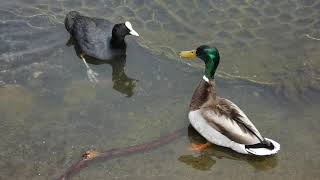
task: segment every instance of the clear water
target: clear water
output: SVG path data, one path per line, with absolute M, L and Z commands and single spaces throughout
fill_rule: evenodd
M 79 159 L 81 153 L 89 149 L 103 150 L 146 142 L 188 125 L 186 111 L 192 94 L 196 85 L 202 76 L 203 65 L 200 61 L 180 60 L 177 55 L 177 51 L 195 48 L 199 45 L 205 43 L 219 47 L 222 57 L 217 78 L 218 93 L 239 105 L 253 121 L 264 136 L 274 139 L 281 143 L 282 148 L 278 155 L 266 158 L 254 158 L 238 154 L 224 148 L 213 146 L 201 152 L 192 152 L 188 150 L 190 142 L 202 142 L 201 137 L 190 128 L 185 130 L 185 135 L 171 143 L 151 151 L 92 163 L 71 179 L 201 179 L 205 178 L 228 179 L 316 179 L 320 178 L 320 145 L 319 100 L 320 62 L 319 55 L 320 41 L 311 39 L 307 35 L 320 38 L 319 16 L 320 2 L 313 0 L 289 0 L 281 1 L 245 0 L 179 1 L 165 0 L 145 1 L 141 0 L 129 1 L 122 0 L 118 1 L 53 1 L 49 0 L 7 1 L 2 0 L 0 10 L 0 118 L 0 179 L 52 179 L 59 176 L 68 167 Z M 97 84 L 90 82 L 86 74 L 86 68 L 72 47 L 66 46 L 69 36 L 64 28 L 63 21 L 65 14 L 71 10 L 77 10 L 86 15 L 102 17 L 115 22 L 129 19 L 141 36 L 140 38 L 129 37 L 127 57 L 119 60 L 102 64 L 90 64 L 91 69 L 99 74 Z

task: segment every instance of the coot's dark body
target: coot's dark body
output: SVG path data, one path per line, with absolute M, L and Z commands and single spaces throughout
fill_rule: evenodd
M 132 29 L 130 22 L 125 22 L 130 24 L 131 30 L 127 28 L 127 24 L 124 23 L 120 24 L 114 24 L 109 21 L 104 19 L 91 17 L 83 16 L 79 13 L 75 11 L 70 11 L 67 15 L 65 19 L 65 26 L 67 30 L 73 38 L 75 44 L 81 52 L 79 52 L 83 55 L 87 55 L 99 59 L 110 59 L 115 56 L 125 54 L 126 48 L 126 44 L 124 40 L 125 36 L 131 34 L 135 33 L 137 34 L 133 34 L 137 36 L 139 35 Z

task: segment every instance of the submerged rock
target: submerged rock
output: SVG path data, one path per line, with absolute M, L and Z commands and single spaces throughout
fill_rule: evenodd
M 7 127 L 13 128 L 16 126 L 20 126 L 24 125 L 26 118 L 33 113 L 32 109 L 36 106 L 35 105 L 33 101 L 33 94 L 23 87 L 19 85 L 5 85 L 0 87 L 0 113 L 2 121 L 5 125 L 0 127 Z
M 96 98 L 97 88 L 94 84 L 87 80 L 81 80 L 77 81 L 73 81 L 68 87 L 66 87 L 64 95 L 64 102 L 67 107 L 74 107 L 85 106 L 93 102 Z

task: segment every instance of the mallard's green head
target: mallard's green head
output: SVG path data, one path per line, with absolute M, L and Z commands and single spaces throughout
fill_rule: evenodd
M 199 46 L 196 50 L 184 51 L 180 52 L 180 57 L 187 58 L 193 58 L 197 57 L 204 61 L 205 63 L 205 77 L 208 79 L 214 79 L 214 75 L 219 63 L 220 59 L 219 53 L 218 49 L 214 47 L 210 47 L 206 45 L 201 45 L 203 46 Z

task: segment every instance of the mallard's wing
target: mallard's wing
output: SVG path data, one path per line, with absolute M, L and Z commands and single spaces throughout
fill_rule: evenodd
M 211 106 L 205 106 L 201 108 L 201 113 L 205 120 L 214 128 L 230 139 L 238 143 L 243 144 L 256 144 L 262 142 L 264 139 L 258 130 L 243 112 L 240 108 L 230 101 L 222 98 L 218 98 L 218 103 Z

